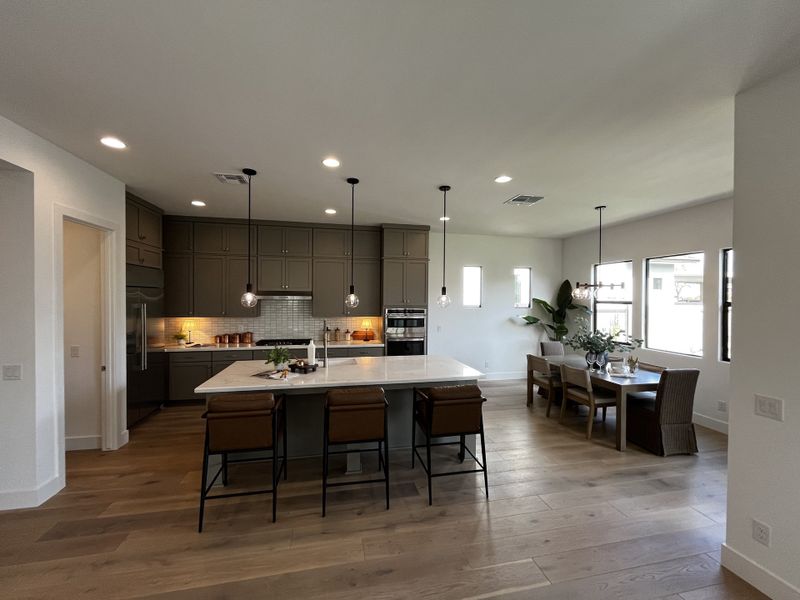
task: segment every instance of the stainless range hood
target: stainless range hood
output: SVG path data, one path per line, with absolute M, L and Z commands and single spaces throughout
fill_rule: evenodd
M 311 292 L 294 292 L 296 293 L 279 292 L 257 291 L 256 296 L 257 300 L 305 300 L 310 301 L 312 300 L 312 296 Z

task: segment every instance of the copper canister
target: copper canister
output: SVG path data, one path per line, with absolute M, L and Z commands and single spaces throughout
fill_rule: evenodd
M 245 344 L 252 344 L 253 340 L 253 333 L 251 332 L 244 332 L 241 338 L 241 342 Z
M 226 344 L 230 343 L 229 342 L 229 334 L 222 334 L 221 337 L 221 343 Z
M 238 333 L 234 333 L 230 335 L 230 343 L 237 344 L 241 343 L 240 342 L 240 334 Z
M 222 337 L 221 335 L 217 335 L 215 336 L 214 337 L 214 343 L 218 345 L 222 343 Z

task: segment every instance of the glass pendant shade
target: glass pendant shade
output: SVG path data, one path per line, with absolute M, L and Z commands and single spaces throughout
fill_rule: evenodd
M 437 299 L 437 303 L 441 308 L 445 308 L 449 306 L 452 302 L 451 298 L 447 294 L 446 287 L 442 287 L 441 294 Z
M 252 284 L 248 283 L 246 287 L 246 292 L 242 295 L 241 300 L 242 307 L 251 308 L 255 307 L 258 301 L 257 297 L 252 291 Z
M 359 305 L 359 300 L 358 296 L 354 293 L 354 286 L 350 286 L 349 294 L 345 298 L 345 306 L 350 309 L 355 308 Z

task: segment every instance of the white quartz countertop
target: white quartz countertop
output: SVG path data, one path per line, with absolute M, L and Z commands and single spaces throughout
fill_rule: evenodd
M 194 389 L 197 394 L 206 394 L 263 390 L 300 390 L 318 388 L 330 388 L 347 386 L 420 384 L 440 382 L 458 382 L 476 380 L 482 377 L 483 373 L 449 357 L 424 355 L 420 356 L 391 356 L 330 359 L 327 368 L 318 367 L 317 371 L 306 374 L 295 374 L 284 380 L 272 380 L 254 376 L 268 368 L 263 360 L 238 361 Z
M 175 352 L 212 351 L 263 350 L 270 350 L 276 346 L 258 346 L 255 344 L 211 344 L 209 345 L 188 347 L 176 345 L 169 345 L 159 349 L 155 349 L 155 351 Z M 383 348 L 385 343 L 381 340 L 374 340 L 369 342 L 359 341 L 344 341 L 328 342 L 328 349 L 335 348 L 368 347 Z M 283 347 L 290 349 L 306 349 L 307 345 L 288 345 Z M 323 348 L 323 341 L 313 340 L 318 350 Z

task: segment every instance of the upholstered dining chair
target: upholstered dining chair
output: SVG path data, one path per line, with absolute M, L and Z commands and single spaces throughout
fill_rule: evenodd
M 661 374 L 657 391 L 654 399 L 636 399 L 627 404 L 627 437 L 629 441 L 662 456 L 677 454 L 692 454 L 698 452 L 695 429 L 693 422 L 693 404 L 699 373 L 698 369 L 665 369 Z
M 560 399 L 562 389 L 561 384 L 560 373 L 552 371 L 550 362 L 545 358 L 529 354 L 527 356 L 527 406 L 533 406 L 533 389 L 534 385 L 539 386 L 540 393 L 544 392 L 547 398 L 546 416 L 549 418 L 552 404 L 554 400 Z
M 649 401 L 654 401 L 656 397 L 656 391 L 642 391 L 640 392 L 632 392 L 627 394 L 628 403 L 644 400 Z M 657 373 L 661 373 L 666 369 L 664 367 L 649 363 L 639 362 L 639 368 L 644 371 Z
M 565 351 L 563 343 L 559 341 L 541 341 L 540 344 L 541 354 L 544 356 L 561 356 L 565 355 Z
M 591 439 L 593 423 L 598 408 L 602 408 L 604 421 L 607 407 L 616 405 L 616 395 L 613 391 L 602 388 L 593 389 L 589 371 L 585 369 L 572 367 L 562 363 L 561 368 L 561 377 L 563 389 L 560 421 L 564 419 L 567 404 L 570 400 L 588 407 L 587 428 L 586 435 L 587 439 Z

